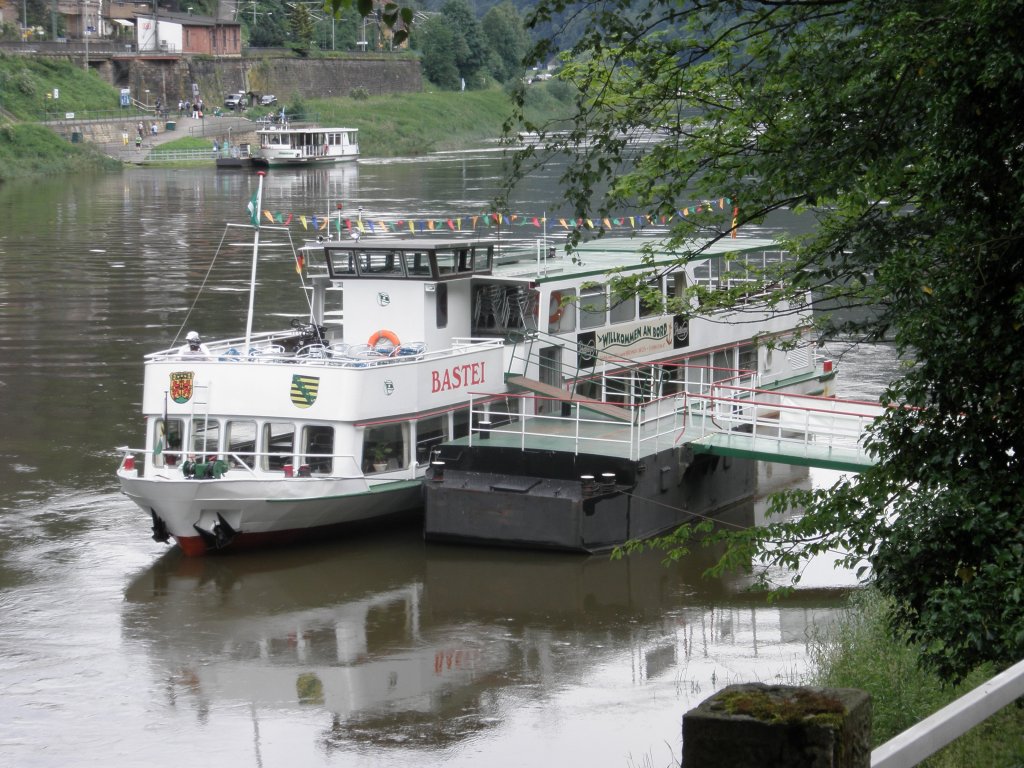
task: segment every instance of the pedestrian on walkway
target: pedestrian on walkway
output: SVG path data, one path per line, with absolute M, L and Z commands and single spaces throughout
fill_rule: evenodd
M 178 104 L 178 112 L 179 116 L 183 115 L 185 107 L 184 101 L 181 99 L 179 99 Z
M 139 122 L 137 126 L 137 132 L 139 139 L 140 137 L 140 140 L 144 133 L 144 125 L 142 121 L 139 121 Z
M 129 133 L 126 127 L 125 129 L 122 130 L 122 140 L 123 146 L 129 146 Z
M 141 133 L 136 137 L 135 142 L 136 151 L 141 149 L 142 141 L 142 137 Z

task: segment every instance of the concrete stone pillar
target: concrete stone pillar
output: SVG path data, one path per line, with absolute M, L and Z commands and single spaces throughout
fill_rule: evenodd
M 754 684 L 730 685 L 685 714 L 683 718 L 682 768 L 869 768 L 871 754 L 871 707 L 869 694 L 855 689 L 834 689 Z

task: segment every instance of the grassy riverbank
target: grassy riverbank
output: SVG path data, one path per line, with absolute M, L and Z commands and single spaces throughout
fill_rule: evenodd
M 92 169 L 117 169 L 121 165 L 86 144 L 71 144 L 38 122 L 59 113 L 75 112 L 114 111 L 118 110 L 118 91 L 96 75 L 66 61 L 0 54 L 0 181 Z
M 116 170 L 122 167 L 119 162 L 104 155 L 92 147 L 82 144 L 69 144 L 44 126 L 27 123 L 16 124 L 0 122 L 0 182 L 21 178 L 70 173 L 89 170 Z
M 844 621 L 812 644 L 812 657 L 816 673 L 810 682 L 815 685 L 859 688 L 871 694 L 873 711 L 873 746 L 877 747 L 992 677 L 996 672 L 990 668 L 980 668 L 959 686 L 943 686 L 938 678 L 919 669 L 917 652 L 891 638 L 886 623 L 886 603 L 872 591 L 856 596 Z M 1019 703 L 1007 707 L 923 763 L 926 768 L 966 768 L 976 766 L 991 768 L 1019 768 L 1024 765 L 1024 706 Z
M 511 114 L 512 102 L 508 93 L 499 86 L 484 90 L 460 92 L 433 91 L 354 98 L 298 100 L 285 104 L 286 113 L 306 115 L 322 126 L 341 126 L 358 129 L 361 156 L 365 158 L 411 156 L 475 146 L 501 137 L 505 119 Z M 528 116 L 534 123 L 565 118 L 570 107 L 568 91 L 563 85 L 549 83 L 531 85 L 527 102 Z M 212 139 L 182 138 L 162 145 L 162 149 L 191 149 L 212 147 Z M 252 110 L 257 114 L 270 110 Z

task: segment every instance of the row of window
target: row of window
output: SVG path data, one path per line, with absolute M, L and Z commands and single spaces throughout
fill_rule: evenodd
M 709 354 L 691 356 L 674 362 L 655 364 L 625 371 L 615 375 L 602 375 L 580 382 L 577 386 L 577 391 L 581 396 L 613 403 L 636 405 L 654 399 L 684 393 L 695 394 L 706 390 L 710 384 L 728 381 L 743 385 L 739 378 L 757 372 L 757 347 L 749 342 L 743 345 L 715 350 Z
M 469 410 L 464 408 L 457 411 L 403 422 L 369 426 L 362 430 L 362 444 L 344 449 L 338 446 L 335 427 L 323 424 L 297 424 L 289 422 L 207 418 L 157 418 L 153 442 L 155 467 L 176 466 L 185 458 L 200 461 L 218 459 L 227 462 L 229 467 L 279 471 L 290 465 L 296 473 L 306 466 L 312 475 L 355 475 L 357 468 L 366 473 L 405 469 L 411 460 L 421 467 L 429 461 L 431 450 L 450 436 L 459 437 L 468 434 Z
M 624 298 L 617 298 L 610 285 L 602 283 L 591 283 L 581 287 L 578 293 L 575 288 L 552 292 L 549 308 L 548 325 L 550 333 L 565 333 L 602 327 L 611 324 L 626 323 L 641 318 L 662 315 L 666 310 L 665 298 L 651 300 L 642 296 L 629 295 Z M 667 276 L 651 278 L 647 283 L 647 289 L 660 297 L 681 298 L 685 295 L 686 281 L 685 273 L 681 271 Z

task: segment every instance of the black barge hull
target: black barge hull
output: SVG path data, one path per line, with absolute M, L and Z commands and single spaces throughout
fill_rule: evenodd
M 693 518 L 711 515 L 752 497 L 756 487 L 756 461 L 735 458 L 694 454 L 685 446 L 669 449 L 635 460 L 595 455 L 475 445 L 472 449 L 448 443 L 442 453 L 425 486 L 425 536 L 427 540 L 596 553 L 607 551 L 630 540 L 649 538 L 669 531 Z

